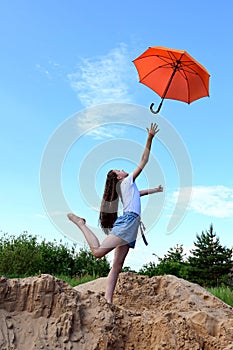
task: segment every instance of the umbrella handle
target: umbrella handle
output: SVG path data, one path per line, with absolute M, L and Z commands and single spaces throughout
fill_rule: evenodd
M 151 103 L 150 107 L 150 111 L 154 114 L 160 113 L 159 112 L 162 106 L 163 100 L 162 100 L 159 105 L 158 109 L 156 111 L 153 109 L 154 103 Z
M 154 103 L 152 103 L 150 107 L 150 111 L 154 114 L 155 114 L 159 113 L 160 109 L 161 109 L 162 105 L 167 93 L 170 86 L 173 78 L 175 74 L 178 69 L 180 64 L 180 60 L 177 60 L 174 69 L 167 85 L 162 97 L 162 99 L 158 108 L 155 112 L 153 109 Z

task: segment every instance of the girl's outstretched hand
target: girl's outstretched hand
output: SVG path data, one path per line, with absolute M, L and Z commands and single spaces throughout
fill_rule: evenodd
M 163 192 L 163 187 L 164 186 L 160 185 L 156 188 L 156 192 Z
M 158 126 L 159 125 L 155 123 L 151 123 L 150 128 L 146 128 L 148 133 L 148 137 L 150 135 L 152 135 L 153 138 L 159 131 Z

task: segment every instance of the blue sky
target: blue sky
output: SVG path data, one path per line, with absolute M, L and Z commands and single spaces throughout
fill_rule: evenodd
M 154 259 L 153 252 L 162 257 L 175 244 L 183 244 L 187 251 L 192 247 L 196 234 L 209 229 L 211 222 L 222 244 L 231 247 L 233 222 L 233 185 L 232 138 L 233 120 L 231 111 L 233 70 L 230 64 L 233 52 L 232 23 L 233 4 L 229 1 L 213 2 L 196 0 L 194 5 L 183 0 L 176 2 L 145 1 L 141 4 L 131 0 L 112 3 L 101 0 L 97 2 L 69 1 L 10 1 L 2 0 L 0 4 L 0 26 L 1 48 L 0 62 L 1 80 L 0 88 L 1 100 L 0 108 L 1 122 L 0 136 L 1 154 L 1 215 L 0 230 L 16 235 L 25 231 L 42 237 L 70 242 L 75 241 L 82 246 L 84 242 L 78 232 L 76 237 L 57 199 L 55 212 L 48 212 L 44 200 L 47 195 L 56 198 L 56 189 L 50 190 L 55 178 L 61 176 L 61 189 L 69 209 L 84 215 L 93 227 L 97 227 L 98 213 L 96 209 L 103 188 L 104 176 L 109 166 L 132 169 L 140 157 L 146 134 L 144 130 L 153 120 L 164 126 L 152 149 L 152 165 L 139 182 L 140 187 L 151 183 L 154 175 L 154 187 L 161 183 L 165 186 L 165 193 L 154 195 L 152 199 L 142 199 L 145 208 L 144 221 L 147 228 L 150 220 L 146 214 L 151 206 L 155 208 L 156 215 L 147 235 L 150 244 L 146 248 L 140 240 L 135 250 L 130 252 L 125 264 L 136 269 Z M 210 97 L 201 99 L 189 105 L 175 101 L 165 100 L 160 116 L 155 117 L 147 112 L 150 103 L 159 104 L 160 99 L 154 92 L 138 82 L 138 76 L 132 61 L 150 46 L 162 46 L 186 50 L 210 72 Z M 183 193 L 190 184 L 192 188 L 192 200 L 176 228 L 169 235 L 166 228 L 173 214 L 178 192 Z M 141 122 L 133 115 L 123 119 L 114 112 L 106 116 L 106 112 L 114 102 L 125 108 L 132 105 L 145 112 Z M 180 189 L 179 175 L 185 173 L 188 161 L 192 168 L 192 178 Z M 172 146 L 172 140 L 181 142 L 181 154 L 187 155 L 184 166 Z M 66 136 L 59 138 L 47 160 L 47 165 L 43 162 L 55 137 L 61 130 Z M 52 172 L 53 159 L 61 160 L 61 167 L 59 176 Z M 45 194 L 41 184 L 41 174 L 48 187 Z M 93 200 L 89 198 L 89 184 L 92 192 L 97 194 Z M 171 130 L 171 137 L 165 132 Z M 102 107 L 97 114 L 98 105 Z M 120 155 L 114 153 L 116 148 Z

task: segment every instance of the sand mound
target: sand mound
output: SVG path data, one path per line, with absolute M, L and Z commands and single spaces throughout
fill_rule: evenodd
M 0 350 L 7 350 L 67 349 L 82 350 L 145 350 L 181 350 L 187 350 L 228 350 L 233 349 L 233 309 L 214 297 L 199 286 L 173 276 L 162 276 L 150 278 L 131 273 L 121 273 L 115 294 L 113 305 L 108 305 L 103 296 L 106 281 L 105 277 L 74 288 L 64 282 L 49 275 L 22 279 L 15 279 L 7 280 L 3 276 L 0 280 L 0 316 L 1 320 L 0 339 Z

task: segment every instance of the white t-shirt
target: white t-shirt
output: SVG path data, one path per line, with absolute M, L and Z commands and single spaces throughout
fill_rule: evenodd
M 124 213 L 130 211 L 135 213 L 139 215 L 141 214 L 141 207 L 140 194 L 136 185 L 134 181 L 133 180 L 133 173 L 130 173 L 121 183 L 120 187 L 121 187 L 123 210 Z

